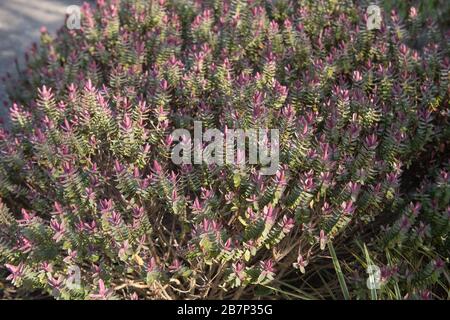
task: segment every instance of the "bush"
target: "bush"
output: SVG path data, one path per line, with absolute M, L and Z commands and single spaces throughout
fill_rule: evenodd
M 13 285 L 31 290 L 36 288 L 62 299 L 147 298 L 171 299 L 280 297 L 311 298 L 335 297 L 366 298 L 375 293 L 364 286 L 366 279 L 354 280 L 350 270 L 367 267 L 349 251 L 360 245 L 367 260 L 392 266 L 404 255 L 410 259 L 396 275 L 408 271 L 414 281 L 393 278 L 380 295 L 384 298 L 422 297 L 432 291 L 435 297 L 444 297 L 448 258 L 449 209 L 448 146 L 449 136 L 448 114 L 449 72 L 448 45 L 436 28 L 414 14 L 402 22 L 395 12 L 384 16 L 381 30 L 366 30 L 365 7 L 356 7 L 352 1 L 156 1 L 98 1 L 96 9 L 83 5 L 82 30 L 61 29 L 55 39 L 42 29 L 41 46 L 34 46 L 27 58 L 27 65 L 17 78 L 7 80 L 11 99 L 11 130 L 0 129 L 0 213 L 1 223 L 0 254 Z M 280 128 L 280 164 L 276 175 L 261 175 L 259 165 L 176 165 L 171 161 L 172 131 L 180 127 L 193 132 L 193 120 L 202 121 L 204 128 Z M 407 46 L 415 41 L 413 30 L 427 27 L 425 48 L 420 52 Z M 342 266 L 339 282 L 325 248 L 328 244 Z M 443 170 L 439 180 L 426 185 L 428 164 Z M 393 258 L 382 255 L 398 243 L 404 244 Z M 73 271 L 81 277 L 80 286 L 73 285 Z M 414 195 L 420 184 L 426 189 Z M 418 257 L 426 247 L 425 260 Z M 392 225 L 381 232 L 380 225 Z

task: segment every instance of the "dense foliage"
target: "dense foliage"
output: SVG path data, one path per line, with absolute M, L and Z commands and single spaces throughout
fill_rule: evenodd
M 7 79 L 11 104 L 11 129 L 0 128 L 0 257 L 7 279 L 26 292 L 38 290 L 62 299 L 147 298 L 255 298 L 260 296 L 291 298 L 448 298 L 450 232 L 449 113 L 449 42 L 429 20 L 422 19 L 414 8 L 404 21 L 395 12 L 383 14 L 381 30 L 366 30 L 366 6 L 349 1 L 270 1 L 218 0 L 98 1 L 95 9 L 84 4 L 81 31 L 62 28 L 55 39 L 42 29 L 41 44 L 32 48 L 19 75 Z M 261 176 L 258 166 L 174 165 L 169 157 L 172 147 L 178 143 L 169 136 L 175 128 L 193 129 L 193 120 L 203 121 L 203 128 L 280 128 L 280 167 L 275 175 Z M 381 288 L 366 286 L 366 267 L 373 264 L 381 268 Z M 73 271 L 79 270 L 80 286 L 73 286 Z M 420 36 L 421 48 L 415 49 Z

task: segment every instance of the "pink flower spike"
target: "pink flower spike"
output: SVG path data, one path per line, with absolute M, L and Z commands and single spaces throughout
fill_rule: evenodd
M 112 290 L 106 288 L 106 287 L 103 280 L 101 278 L 98 283 L 99 290 L 97 294 L 91 294 L 90 297 L 95 300 L 106 300 L 111 297 L 112 293 Z
M 153 169 L 157 174 L 161 174 L 162 170 L 162 168 L 158 161 L 156 160 L 155 159 L 153 165 Z

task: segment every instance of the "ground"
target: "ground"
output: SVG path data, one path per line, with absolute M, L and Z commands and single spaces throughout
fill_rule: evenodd
M 14 59 L 17 58 L 23 62 L 24 53 L 33 43 L 39 40 L 40 30 L 41 26 L 45 26 L 51 34 L 55 34 L 56 30 L 63 26 L 67 7 L 71 5 L 80 5 L 84 2 L 81 0 L 0 0 L 0 76 L 4 76 L 8 72 L 13 73 L 15 69 Z M 5 91 L 2 83 L 0 83 L 0 118 L 4 118 L 6 114 L 6 108 L 2 105 L 5 98 Z

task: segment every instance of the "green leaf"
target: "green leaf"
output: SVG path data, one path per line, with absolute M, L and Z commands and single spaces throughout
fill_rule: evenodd
M 241 182 L 241 177 L 239 173 L 235 173 L 233 177 L 234 187 L 237 188 L 240 186 Z
M 350 297 L 347 285 L 346 284 L 343 272 L 342 272 L 340 264 L 338 259 L 337 258 L 334 248 L 331 241 L 328 242 L 328 247 L 332 258 L 334 267 L 337 275 L 340 286 L 345 300 L 350 300 Z
M 249 250 L 246 250 L 244 254 L 244 257 L 245 261 L 249 261 L 251 257 L 251 254 Z

